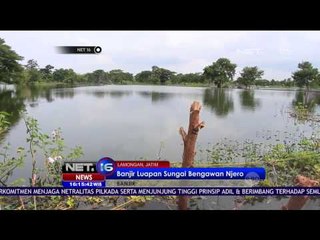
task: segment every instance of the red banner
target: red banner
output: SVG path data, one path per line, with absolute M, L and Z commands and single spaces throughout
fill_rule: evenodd
M 105 176 L 99 173 L 63 173 L 62 176 L 64 181 L 101 181 L 105 180 Z
M 116 167 L 119 168 L 170 168 L 170 162 L 168 161 L 150 160 L 134 161 L 117 160 L 119 161 L 115 161 L 116 163 Z

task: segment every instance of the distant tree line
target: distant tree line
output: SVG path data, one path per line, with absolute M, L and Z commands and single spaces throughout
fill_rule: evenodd
M 136 83 L 147 84 L 175 84 L 179 85 L 200 84 L 213 84 L 219 88 L 232 86 L 237 87 L 249 88 L 252 86 L 260 86 L 264 87 L 268 86 L 299 87 L 305 87 L 309 90 L 310 87 L 320 87 L 320 77 L 319 70 L 313 67 L 311 63 L 306 61 L 298 64 L 298 70 L 292 73 L 292 77 L 281 81 L 263 79 L 264 71 L 255 66 L 243 68 L 238 78 L 234 79 L 237 65 L 226 58 L 220 58 L 215 62 L 203 68 L 203 72 L 183 74 L 174 72 L 154 65 L 150 70 L 143 71 L 135 75 L 131 73 L 118 69 L 107 72 L 101 69 L 85 74 L 78 74 L 72 69 L 65 69 L 61 68 L 57 69 L 53 66 L 49 64 L 41 69 L 36 60 L 28 60 L 26 65 L 22 65 L 18 62 L 24 59 L 19 55 L 6 44 L 4 40 L 0 38 L 0 82 L 20 84 L 31 84 L 40 82 L 53 83 L 76 84 L 132 84 Z

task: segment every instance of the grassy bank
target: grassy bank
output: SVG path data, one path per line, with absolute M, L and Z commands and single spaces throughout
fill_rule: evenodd
M 49 87 L 47 88 L 54 87 L 72 87 L 95 86 L 101 86 L 116 85 L 120 86 L 125 85 L 150 86 L 159 86 L 182 87 L 215 87 L 215 86 L 209 83 L 179 83 L 181 84 L 173 83 L 167 83 L 164 85 L 155 84 L 149 83 L 145 83 L 128 81 L 124 81 L 121 83 L 114 84 L 94 83 L 84 82 L 80 83 L 76 83 L 70 84 L 72 83 L 50 82 L 41 81 L 39 82 L 35 82 L 31 84 L 26 85 L 28 86 L 43 87 Z M 285 90 L 290 91 L 305 90 L 307 89 L 295 87 L 289 87 L 278 85 L 280 86 L 253 86 L 250 88 L 240 88 L 240 89 L 248 90 L 252 89 L 265 90 Z M 230 84 L 230 85 L 224 87 L 224 88 L 239 89 L 239 88 L 238 86 Z M 313 87 L 315 88 L 310 88 L 309 91 L 320 91 L 320 87 Z M 19 85 L 22 86 L 23 88 L 23 85 Z
M 50 82 L 36 82 L 32 84 L 29 84 L 29 86 L 37 86 L 42 87 L 42 86 L 46 87 L 65 86 L 75 86 L 73 87 L 80 86 L 92 86 L 111 85 L 136 85 L 141 86 L 139 85 L 148 86 L 176 86 L 195 87 L 207 87 L 211 86 L 210 84 L 206 83 L 191 83 L 171 84 L 167 84 L 163 85 L 148 83 L 133 82 L 127 81 L 125 81 L 120 84 L 103 84 L 83 83 L 76 83 L 72 84 L 68 83 Z

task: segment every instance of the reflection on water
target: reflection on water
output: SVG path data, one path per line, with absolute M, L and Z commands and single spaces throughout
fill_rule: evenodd
M 228 89 L 221 89 L 215 88 L 213 89 L 209 88 L 204 91 L 203 102 L 204 106 L 207 107 L 218 116 L 223 117 L 224 117 L 233 111 L 234 107 L 233 99 L 232 96 L 232 92 Z
M 295 95 L 295 97 L 292 103 L 294 107 L 301 106 L 301 105 L 311 113 L 314 113 L 316 108 L 316 106 L 320 104 L 320 92 L 312 91 L 307 92 L 303 91 L 297 91 Z
M 59 89 L 54 92 L 54 96 L 57 98 L 61 98 L 62 99 L 67 98 L 71 99 L 75 96 L 75 92 L 74 88 L 69 88 L 65 89 Z M 52 95 L 52 91 L 50 91 L 50 95 Z
M 151 94 L 151 98 L 152 102 L 157 102 L 161 101 L 168 100 L 174 96 L 175 95 L 171 93 L 159 92 L 152 92 Z
M 89 90 L 84 92 L 87 94 L 92 95 L 98 98 L 103 98 L 109 96 L 113 98 L 121 98 L 123 97 L 132 95 L 132 91 L 119 91 L 115 90 L 115 91 L 102 90 L 96 89 L 98 90 Z
M 111 91 L 106 93 L 109 95 L 111 96 L 109 97 L 118 98 L 123 98 L 123 97 L 132 95 L 132 91 Z
M 96 97 L 99 98 L 104 98 L 107 94 L 108 93 L 104 91 L 100 91 L 99 90 L 95 91 L 92 91 L 87 93 L 87 94 L 91 94 Z
M 16 94 L 15 94 L 14 90 L 11 90 L 4 89 L 0 90 L 0 112 L 6 112 L 10 114 L 8 117 L 8 121 L 10 122 L 10 127 L 14 126 L 20 119 L 20 111 L 24 109 L 25 107 L 24 100 L 25 99 L 20 96 Z M 4 136 L 0 136 L 0 140 L 3 139 Z
M 133 139 L 138 139 L 148 145 L 159 146 L 161 141 L 167 139 L 167 145 L 163 150 L 171 153 L 168 158 L 181 159 L 180 155 L 172 145 L 178 144 L 180 139 L 176 135 L 175 130 L 187 122 L 186 111 L 189 107 L 190 103 L 196 100 L 202 103 L 207 123 L 206 131 L 202 132 L 202 143 L 212 142 L 212 135 L 216 140 L 227 136 L 235 138 L 249 138 L 256 136 L 256 132 L 269 126 L 266 121 L 270 116 L 277 117 L 277 111 L 300 104 L 305 105 L 310 112 L 315 112 L 320 102 L 320 92 L 302 92 L 263 90 L 248 90 L 228 89 L 149 86 L 109 86 L 66 88 L 56 88 L 45 86 L 18 86 L 14 89 L 0 89 L 0 111 L 5 111 L 11 113 L 10 120 L 12 126 L 20 120 L 20 111 L 25 108 L 36 118 L 40 118 L 38 122 L 46 122 L 50 132 L 57 127 L 75 132 L 82 132 L 87 131 L 91 134 L 98 135 L 102 129 L 107 130 L 106 122 L 111 122 L 117 126 L 121 122 L 123 128 L 108 130 L 107 135 L 113 134 L 112 142 L 108 145 L 117 145 L 114 151 L 118 152 L 128 151 L 127 158 L 133 153 L 136 158 L 151 156 L 138 150 L 138 145 L 131 142 L 122 146 L 121 136 L 129 137 Z M 286 126 L 282 119 L 273 119 L 273 128 L 281 129 Z M 107 112 L 117 115 L 110 120 L 105 116 Z M 173 113 L 168 113 L 165 109 L 174 109 Z M 124 134 L 131 126 L 130 135 Z M 69 122 L 76 122 L 80 125 L 69 125 Z M 103 149 L 101 142 L 92 142 L 98 145 Z M 96 151 L 93 145 L 88 150 Z M 153 117 L 154 121 L 149 121 L 147 117 Z M 135 108 L 139 103 L 142 108 Z M 130 113 L 130 118 L 123 118 Z M 68 121 L 63 117 L 68 115 Z M 100 137 L 95 137 L 97 141 Z
M 137 91 L 138 95 L 139 95 L 146 98 L 151 98 L 152 103 L 160 102 L 163 101 L 171 99 L 171 98 L 176 96 L 176 94 L 175 93 L 163 92 L 159 92 L 151 91 L 153 92 L 143 91 Z
M 242 92 L 241 90 L 239 97 L 240 95 L 240 102 L 243 109 L 252 110 L 252 111 L 256 110 L 256 108 L 260 106 L 260 102 L 259 99 L 255 99 L 255 92 L 252 90 L 243 90 Z
M 52 94 L 52 90 L 51 92 L 52 87 L 46 86 L 16 86 L 16 94 L 18 97 L 28 101 L 29 102 L 34 102 L 38 100 L 39 98 L 44 99 L 46 99 L 47 102 L 51 102 L 54 101 Z

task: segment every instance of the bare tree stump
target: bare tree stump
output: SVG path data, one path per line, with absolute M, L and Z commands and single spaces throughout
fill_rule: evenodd
M 184 168 L 193 167 L 194 162 L 194 158 L 196 153 L 195 149 L 197 137 L 199 130 L 204 127 L 204 122 L 200 122 L 200 118 L 199 113 L 200 115 L 201 106 L 199 102 L 195 101 L 191 104 L 190 111 L 189 124 L 188 133 L 186 133 L 182 126 L 179 130 L 179 132 L 182 138 L 184 145 L 183 157 L 182 166 Z M 186 196 L 179 196 L 178 199 L 178 209 L 182 210 L 186 210 L 188 207 L 188 197 Z
M 302 208 L 306 203 L 309 199 L 309 196 L 292 196 L 286 205 L 282 206 L 282 210 L 301 210 Z M 313 187 L 319 184 L 319 182 L 311 179 L 307 177 L 301 176 L 303 175 L 298 175 L 295 180 L 297 186 L 306 187 Z

